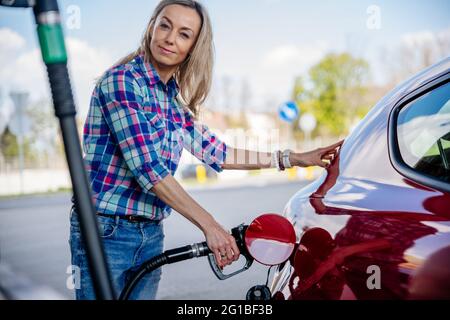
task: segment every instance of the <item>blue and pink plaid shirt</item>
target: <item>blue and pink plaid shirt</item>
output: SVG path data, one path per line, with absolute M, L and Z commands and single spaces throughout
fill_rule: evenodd
M 171 208 L 152 192 L 151 188 L 168 175 L 175 174 L 184 147 L 205 164 L 220 172 L 226 157 L 226 145 L 213 134 L 206 125 L 196 122 L 189 110 L 181 105 L 177 99 L 178 91 L 177 82 L 172 78 L 166 85 L 162 82 L 151 63 L 145 62 L 143 55 L 139 55 L 129 63 L 112 68 L 105 73 L 95 88 L 92 97 L 89 111 L 84 128 L 84 145 L 85 159 L 96 208 L 99 213 L 115 215 L 140 215 L 155 220 L 161 220 L 170 214 Z

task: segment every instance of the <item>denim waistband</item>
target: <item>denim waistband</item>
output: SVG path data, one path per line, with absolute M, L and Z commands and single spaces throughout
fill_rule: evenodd
M 143 223 L 148 224 L 153 224 L 158 225 L 164 220 L 154 220 L 139 216 L 134 215 L 130 216 L 112 215 L 105 214 L 101 214 L 97 213 L 97 217 L 103 217 L 108 219 L 112 219 L 114 220 L 116 224 L 120 222 L 119 221 L 128 223 L 133 224 Z M 73 215 L 78 215 L 75 206 L 72 206 L 71 211 L 71 219 Z

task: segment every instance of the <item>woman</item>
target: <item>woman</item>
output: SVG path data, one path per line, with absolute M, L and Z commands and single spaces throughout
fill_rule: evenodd
M 85 157 L 99 221 L 100 231 L 116 294 L 120 293 L 130 275 L 141 263 L 163 251 L 163 222 L 173 208 L 197 226 L 203 233 L 221 268 L 238 259 L 239 252 L 234 239 L 208 212 L 192 199 L 173 177 L 178 165 L 183 147 L 219 172 L 225 169 L 240 169 L 247 170 L 273 167 L 294 166 L 326 165 L 322 160 L 332 160 L 339 144 L 307 153 L 262 153 L 233 149 L 221 141 L 205 126 L 197 122 L 198 107 L 207 97 L 210 89 L 213 63 L 213 46 L 211 25 L 207 12 L 198 2 L 189 0 L 162 0 L 156 8 L 138 50 L 123 59 L 102 76 L 94 90 L 84 132 L 84 143 Z M 77 299 L 95 299 L 91 278 L 87 269 L 86 252 L 81 241 L 77 213 L 72 209 L 71 224 L 71 242 L 72 264 L 80 268 L 80 288 L 75 291 Z M 159 268 L 145 277 L 134 290 L 131 299 L 155 299 L 161 272 Z M 257 163 L 249 163 L 244 159 L 258 159 Z

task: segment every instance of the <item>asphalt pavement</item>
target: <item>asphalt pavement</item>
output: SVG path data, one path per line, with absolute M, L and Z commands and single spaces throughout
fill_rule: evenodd
M 69 232 L 69 223 L 70 193 L 44 196 L 28 196 L 0 201 L 0 264 L 7 265 L 9 269 L 39 286 L 43 286 L 54 289 L 62 298 L 73 299 L 73 290 L 68 289 L 70 261 L 70 254 L 68 242 Z M 298 181 L 290 182 L 277 181 L 251 185 L 205 188 L 193 188 L 187 191 L 226 228 L 230 229 L 242 223 L 248 224 L 257 216 L 264 213 L 281 213 L 288 199 L 307 183 Z M 196 300 L 200 299 L 224 300 L 245 299 L 246 292 L 251 286 L 266 283 L 268 268 L 255 262 L 249 270 L 225 281 L 218 280 L 211 271 L 207 258 L 203 257 L 170 265 L 163 266 L 163 274 L 158 293 L 158 299 Z M 203 234 L 193 225 L 178 213 L 174 212 L 164 223 L 165 235 L 165 250 L 197 242 L 204 241 Z M 244 258 L 224 270 L 226 274 L 244 265 Z M 0 283 L 7 280 L 0 278 Z

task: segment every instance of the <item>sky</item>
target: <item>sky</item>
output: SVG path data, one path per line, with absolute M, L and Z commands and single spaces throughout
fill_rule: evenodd
M 311 1 L 287 0 L 203 0 L 212 19 L 216 54 L 213 88 L 209 104 L 218 108 L 239 105 L 243 89 L 247 88 L 247 105 L 243 107 L 250 110 L 269 110 L 277 108 L 282 102 L 289 100 L 295 77 L 305 75 L 309 68 L 330 52 L 338 53 L 346 51 L 358 57 L 363 57 L 370 62 L 372 80 L 379 85 L 386 81 L 382 55 L 385 50 L 394 48 L 404 41 L 424 41 L 435 34 L 450 38 L 450 0 L 397 0 L 393 1 L 361 0 L 344 0 L 340 1 L 322 0 Z M 69 68 L 74 89 L 77 107 L 82 117 L 87 112 L 95 78 L 121 57 L 136 49 L 157 0 L 134 0 L 125 2 L 106 0 L 87 1 L 59 0 L 69 57 Z M 37 44 L 34 21 L 31 10 L 23 9 L 0 8 L 0 85 L 4 98 L 10 90 L 28 90 L 32 100 L 49 97 L 47 81 Z M 229 83 L 229 98 L 225 101 L 223 85 Z M 1 99 L 0 106 L 8 105 L 8 99 Z

